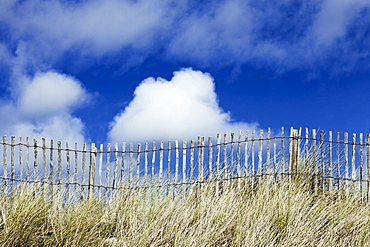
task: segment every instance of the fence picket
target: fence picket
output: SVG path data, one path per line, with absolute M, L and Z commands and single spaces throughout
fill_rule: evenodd
M 23 180 L 23 148 L 22 137 L 20 137 L 19 140 L 19 160 L 20 166 L 19 166 L 20 171 L 19 180 L 22 184 Z
M 285 141 L 284 137 L 285 139 L 284 127 L 281 127 L 281 167 L 282 171 L 281 173 L 282 177 L 285 177 L 286 170 L 285 157 L 285 146 L 284 141 Z
M 38 180 L 38 154 L 37 143 L 37 139 L 34 139 L 34 147 L 33 145 L 34 153 L 34 183 L 37 184 Z
M 50 194 L 53 195 L 54 193 L 54 172 L 53 155 L 53 140 L 50 140 L 50 155 L 49 160 L 50 158 L 49 165 L 49 172 Z M 29 157 L 28 152 L 28 136 L 27 138 L 27 149 L 26 160 L 27 158 L 26 165 L 26 178 L 28 183 L 29 173 L 29 167 L 28 163 Z
M 320 145 L 321 159 L 320 157 L 321 163 L 321 181 L 322 189 L 323 193 L 325 189 L 325 181 L 326 173 L 325 160 L 325 156 L 324 135 L 324 131 L 322 130 L 320 130 Z
M 221 135 L 219 134 L 217 134 L 217 138 L 216 151 L 216 178 L 217 180 L 220 179 L 220 160 L 221 144 Z
M 341 185 L 340 177 L 341 179 L 340 164 L 340 150 L 339 152 L 340 148 L 340 132 L 337 132 L 336 149 L 336 166 L 337 170 L 338 186 L 337 184 L 338 190 L 339 190 L 341 186 L 340 183 Z
M 86 154 L 87 150 L 86 143 L 83 144 L 82 157 L 82 170 L 81 177 L 82 175 L 81 186 L 81 199 L 84 199 L 84 195 L 86 182 L 85 180 L 86 168 Z M 107 166 L 109 167 L 109 162 L 107 162 Z M 108 187 L 108 183 L 106 186 L 106 191 Z
M 187 180 L 186 182 L 186 173 L 187 169 L 186 171 L 187 165 L 186 167 L 187 149 L 187 141 L 185 140 L 183 140 L 183 147 L 182 152 L 183 150 L 182 157 L 182 180 L 183 186 L 182 190 L 184 194 L 185 192 Z
M 319 172 L 317 160 L 317 154 L 316 137 L 316 129 L 312 129 L 312 157 L 314 173 L 314 181 L 315 193 L 319 192 L 318 191 L 318 187 L 319 179 L 318 181 Z
M 178 140 L 175 140 L 175 173 L 174 184 L 178 184 L 179 178 L 179 149 Z M 176 192 L 177 194 L 177 187 L 179 186 L 175 185 Z
M 151 179 L 152 187 L 154 187 L 155 183 L 155 166 L 156 150 L 156 143 L 154 140 L 152 143 L 152 151 L 153 149 L 152 156 L 151 173 Z
M 99 159 L 98 176 L 98 200 L 101 200 L 102 194 L 102 173 L 103 167 L 102 169 L 103 165 L 103 144 L 100 145 L 99 155 Z
M 111 171 L 110 173 L 111 164 L 110 160 L 111 156 L 111 144 L 109 143 L 107 143 L 107 147 L 106 160 L 107 158 L 106 167 L 106 180 L 105 191 L 105 195 L 108 199 L 109 195 L 110 179 L 111 176 L 110 175 Z
M 329 162 L 329 191 L 332 191 L 333 189 L 333 171 L 332 154 L 333 154 L 332 149 L 333 142 L 332 139 L 332 131 L 329 131 L 329 158 L 328 156 Z
M 137 147 L 137 152 L 136 169 L 136 186 L 140 186 L 140 167 L 141 161 L 140 163 L 141 159 L 141 144 L 139 143 Z
M 240 187 L 241 168 L 241 145 L 242 131 L 239 131 L 238 133 L 238 137 L 237 154 L 237 171 L 238 183 Z
M 134 155 L 133 147 L 133 143 L 130 143 L 129 146 L 129 186 L 132 187 L 133 185 L 133 153 Z
M 235 164 L 234 157 L 234 134 L 232 131 L 230 135 L 231 142 L 230 159 L 229 169 L 230 169 L 229 173 L 229 177 L 233 177 L 234 175 L 234 168 Z
M 262 167 L 262 163 L 263 161 L 262 156 L 262 152 L 264 131 L 262 130 L 260 130 L 259 142 L 258 153 L 258 166 L 257 175 L 258 177 L 262 177 L 262 172 L 263 174 Z
M 15 136 L 11 136 L 11 177 L 12 187 L 12 191 L 14 191 L 15 187 L 15 162 L 14 160 L 15 156 L 14 152 L 15 142 Z
M 125 165 L 126 149 L 126 142 L 122 142 L 122 146 L 121 159 L 121 167 L 120 178 L 121 176 L 120 181 L 120 187 L 121 187 L 125 186 L 126 182 L 126 170 L 128 169 L 125 169 Z
M 113 191 L 117 189 L 118 185 L 118 163 L 119 159 L 118 154 L 118 143 L 115 143 L 114 148 L 114 164 L 113 183 L 112 188 L 113 186 Z
M 348 151 L 348 134 L 346 131 L 344 134 L 344 151 L 345 169 L 345 179 L 346 193 L 348 196 L 349 192 L 349 168 Z
M 226 179 L 227 177 L 227 166 L 228 168 L 227 161 L 227 135 L 225 132 L 224 136 L 223 149 L 223 166 L 222 170 L 223 174 L 223 178 Z
M 59 195 L 62 190 L 61 186 L 62 184 L 62 160 L 61 145 L 61 141 L 58 141 L 58 147 L 57 145 L 58 153 L 58 168 L 57 172 L 58 176 L 58 194 Z M 35 151 L 35 164 L 36 162 L 37 150 L 36 148 Z M 35 175 L 38 174 L 36 167 L 35 169 Z M 37 144 L 35 141 L 35 145 Z
M 43 159 L 43 179 L 42 183 L 43 187 L 43 192 L 45 195 L 47 188 L 47 173 L 46 156 L 47 156 L 46 149 L 46 138 L 42 138 L 42 143 Z M 68 158 L 67 161 L 68 162 L 69 162 Z M 66 148 L 68 149 L 68 147 Z M 68 152 L 68 150 L 66 151 Z
M 351 163 L 351 173 L 352 171 L 351 178 L 351 185 L 353 189 L 355 188 L 356 174 L 355 159 L 356 161 L 356 144 L 355 146 L 356 140 L 356 134 L 352 134 L 352 146 Z
M 70 158 L 68 142 L 66 140 L 66 165 L 67 163 L 66 172 L 66 190 L 65 195 L 67 203 L 69 200 L 69 194 L 70 176 Z M 44 178 L 46 175 L 46 162 L 44 158 L 44 162 Z M 46 157 L 46 152 L 44 152 L 44 157 L 45 159 Z M 44 145 L 44 141 L 43 144 L 43 151 L 45 151 Z
M 367 167 L 366 165 L 367 171 L 367 200 L 369 200 L 370 198 L 370 134 L 366 134 L 366 159 Z
M 248 142 L 249 142 L 248 137 L 249 139 L 249 131 L 246 131 L 244 147 L 244 167 L 245 171 L 244 172 L 246 177 L 249 177 L 250 176 L 249 167 L 249 160 L 248 162 L 249 157 Z
M 7 163 L 7 137 L 5 134 L 3 137 L 3 161 L 4 173 L 3 178 L 4 176 L 5 193 L 7 193 L 8 187 L 8 180 Z
M 360 133 L 359 136 L 359 178 L 358 189 L 363 197 L 363 133 Z
M 147 141 L 145 144 L 144 153 L 144 187 L 147 188 L 148 186 L 148 150 L 149 146 Z
M 191 140 L 190 151 L 190 183 L 193 183 L 194 165 L 194 161 L 195 145 L 195 141 L 193 140 Z
M 77 191 L 78 175 L 78 145 L 79 144 L 75 143 L 74 154 L 75 154 L 74 158 L 75 157 L 74 161 L 75 165 L 74 176 L 74 191 L 73 196 L 74 200 L 77 200 Z M 52 153 L 52 150 L 50 150 L 50 153 Z M 51 166 L 50 169 L 52 168 Z
M 213 179 L 213 173 L 212 169 L 213 163 L 212 164 L 213 159 L 211 158 L 213 158 L 212 150 L 213 142 L 212 144 L 212 139 L 211 135 L 208 139 L 208 175 L 209 179 Z
M 88 200 L 89 200 L 93 199 L 94 191 L 95 174 L 96 164 L 95 147 L 95 143 L 91 143 L 90 153 L 89 172 L 88 191 Z
M 255 136 L 255 132 L 253 129 L 252 133 L 251 142 L 251 160 L 252 172 L 252 176 L 256 176 L 255 161 L 255 153 L 254 155 L 255 150 L 254 145 Z
M 271 153 L 270 147 L 271 149 L 271 131 L 269 127 L 267 133 L 267 138 L 266 155 L 266 172 L 269 178 L 271 175 L 271 155 L 270 151 Z

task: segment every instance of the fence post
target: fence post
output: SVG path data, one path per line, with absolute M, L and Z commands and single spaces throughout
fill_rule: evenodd
M 91 143 L 90 156 L 89 172 L 88 191 L 88 200 L 89 200 L 93 199 L 94 195 L 95 182 L 95 178 L 96 160 L 96 152 L 95 143 Z
M 298 169 L 298 164 L 299 156 L 298 158 L 299 150 L 299 138 L 298 131 L 299 130 L 291 128 L 290 139 L 290 145 L 289 152 L 290 150 L 289 159 L 290 157 L 289 164 L 289 172 L 293 178 L 297 177 Z

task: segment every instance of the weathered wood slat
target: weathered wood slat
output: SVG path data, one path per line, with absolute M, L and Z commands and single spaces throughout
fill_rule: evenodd
M 11 177 L 12 187 L 12 191 L 14 191 L 15 187 L 15 182 L 16 184 L 15 179 L 15 151 L 14 153 L 15 145 L 15 136 L 11 136 Z
M 153 188 L 155 184 L 155 169 L 156 147 L 156 142 L 154 142 L 156 141 L 152 142 L 152 155 L 151 172 L 151 181 Z
M 230 135 L 231 143 L 230 158 L 230 162 L 229 167 L 230 165 L 229 177 L 233 177 L 234 175 L 235 162 L 234 159 L 234 143 L 235 145 L 234 138 L 234 134 L 232 131 Z
M 188 182 L 186 177 L 187 167 L 186 162 L 187 164 L 187 141 L 185 140 L 183 140 L 182 153 L 182 181 L 183 185 L 182 190 L 184 194 L 186 190 L 186 183 Z
M 99 159 L 98 176 L 98 200 L 101 200 L 102 196 L 102 181 L 103 165 L 103 144 L 100 145 L 99 154 Z
M 325 183 L 326 172 L 325 157 L 325 148 L 324 135 L 324 131 L 322 130 L 320 130 L 320 145 L 321 159 L 320 157 L 321 163 L 321 172 L 320 170 L 321 175 L 321 179 L 322 191 L 326 190 L 325 189 L 326 184 Z
M 329 165 L 329 191 L 332 191 L 333 189 L 333 144 L 332 135 L 332 131 L 329 131 L 329 151 L 328 155 L 329 155 L 328 159 Z
M 264 131 L 262 130 L 260 130 L 259 142 L 258 151 L 258 168 L 257 173 L 258 177 L 262 177 L 263 173 L 263 166 L 262 168 L 263 160 L 262 153 L 263 143 Z
M 266 172 L 270 178 L 271 174 L 271 130 L 269 127 L 267 133 L 267 137 L 266 154 Z
M 285 175 L 287 168 L 286 170 L 285 157 L 285 138 L 284 140 L 285 136 L 284 127 L 281 127 L 281 173 L 282 177 L 285 177 Z
M 213 179 L 214 176 L 213 171 L 213 152 L 212 154 L 213 147 L 213 143 L 211 135 L 209 138 L 208 136 L 208 175 L 209 179 Z
M 43 170 L 43 180 L 42 182 L 44 195 L 46 193 L 47 189 L 47 163 L 46 159 L 47 155 L 46 144 L 46 138 L 42 138 L 42 146 L 43 156 L 42 160 Z M 68 158 L 67 157 L 67 162 L 69 162 Z M 67 150 L 68 148 L 68 143 L 67 145 Z M 68 155 L 68 150 L 67 153 Z M 21 177 L 22 179 L 22 176 Z
M 217 134 L 217 138 L 216 151 L 216 179 L 220 179 L 220 162 L 221 146 L 221 134 Z
M 84 195 L 86 183 L 85 179 L 86 171 L 86 154 L 87 150 L 86 143 L 83 144 L 82 159 L 82 169 L 81 178 L 82 176 L 81 183 L 81 198 L 83 199 L 85 195 Z M 109 162 L 107 162 L 107 166 L 109 166 Z M 108 185 L 106 185 L 106 188 L 108 188 Z
M 57 171 L 58 177 L 58 188 L 57 186 L 58 192 L 58 196 L 62 190 L 62 154 L 61 149 L 62 149 L 61 145 L 61 141 L 58 141 L 57 147 L 58 157 L 58 167 Z M 38 170 L 39 169 L 35 168 L 35 175 L 38 174 Z M 35 161 L 36 159 L 36 151 L 35 153 Z M 38 149 L 34 150 L 37 151 L 37 150 Z
M 118 178 L 118 169 L 119 157 L 118 143 L 115 143 L 114 148 L 114 163 L 113 180 L 113 190 L 115 190 L 117 189 L 119 185 Z
M 367 177 L 367 200 L 370 200 L 370 134 L 366 134 L 366 159 Z
M 4 176 L 3 174 L 4 179 L 5 191 L 6 194 L 8 191 L 8 180 L 7 157 L 7 137 L 5 134 L 3 137 L 3 164 L 4 172 L 3 170 Z
M 241 171 L 241 145 L 242 131 L 239 131 L 238 133 L 238 137 L 237 154 L 237 174 L 238 180 L 240 183 Z
M 33 148 L 34 152 L 34 182 L 36 185 L 39 180 L 38 177 L 38 154 L 37 143 L 37 139 L 34 139 L 34 144 Z M 58 160 L 58 165 L 59 163 L 59 158 Z M 61 159 L 60 161 L 60 166 L 61 164 Z
M 66 150 L 66 165 L 67 163 L 66 170 L 66 180 L 65 178 L 66 184 L 66 190 L 65 194 L 66 200 L 68 203 L 70 196 L 69 198 L 70 176 L 70 161 L 69 146 L 67 140 L 65 144 Z M 44 147 L 44 142 L 43 140 L 44 162 L 44 180 L 46 176 L 46 162 L 45 157 L 46 159 L 46 153 Z
M 360 191 L 362 198 L 363 196 L 363 133 L 360 133 L 359 136 L 359 175 L 358 190 Z
M 246 177 L 249 177 L 250 176 L 249 161 L 249 150 L 248 146 L 249 140 L 248 141 L 249 135 L 249 131 L 246 131 L 245 139 L 244 142 L 245 142 L 244 149 L 244 166 L 245 172 L 244 172 Z
M 318 185 L 319 181 L 318 180 L 319 172 L 317 160 L 317 154 L 316 137 L 316 129 L 312 129 L 312 162 L 314 170 L 314 182 L 315 190 L 316 194 L 318 190 Z
M 344 152 L 345 170 L 345 179 L 346 189 L 346 193 L 349 194 L 349 165 L 348 148 L 348 134 L 346 131 L 344 134 Z
M 29 152 L 30 146 L 29 137 L 27 137 L 26 140 L 26 177 L 27 183 L 30 183 L 30 150 Z M 53 147 L 51 144 L 51 148 Z
M 223 169 L 222 167 L 223 178 L 226 179 L 227 177 L 228 164 L 227 163 L 227 135 L 225 132 L 224 136 L 223 149 Z
M 144 152 L 144 187 L 148 188 L 148 170 L 149 172 L 148 165 L 148 152 L 149 146 L 148 142 L 145 143 Z
M 20 172 L 19 179 L 22 184 L 23 180 L 23 148 L 22 137 L 20 137 L 19 140 L 19 166 Z
M 195 147 L 195 141 L 193 140 L 191 140 L 190 149 L 190 183 L 193 183 L 194 181 L 194 163 Z
M 141 157 L 141 144 L 139 143 L 137 147 L 137 152 L 136 169 L 136 186 L 140 186 L 141 181 L 140 180 L 140 173 Z
M 352 145 L 351 162 L 351 181 L 352 189 L 355 189 L 356 173 L 356 164 L 355 166 L 356 158 L 356 134 L 352 134 Z

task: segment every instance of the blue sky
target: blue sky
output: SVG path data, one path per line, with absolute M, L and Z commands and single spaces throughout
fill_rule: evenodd
M 199 135 L 207 136 L 231 131 L 272 128 L 276 132 L 283 126 L 303 127 L 354 133 L 370 133 L 370 107 L 370 2 L 365 0 L 279 1 L 265 0 L 188 1 L 118 0 L 1 0 L 0 6 L 0 134 L 37 138 L 44 137 L 73 142 L 129 142 L 177 139 L 194 139 Z

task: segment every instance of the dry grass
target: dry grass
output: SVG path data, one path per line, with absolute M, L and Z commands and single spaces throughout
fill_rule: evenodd
M 131 193 L 127 192 L 120 196 L 116 196 L 106 203 L 99 202 L 94 200 L 62 205 L 58 196 L 51 199 L 39 194 L 35 194 L 31 187 L 21 186 L 10 196 L 0 194 L 0 246 L 7 246 L 370 246 L 370 205 L 361 201 L 356 195 L 350 197 L 338 196 L 341 192 L 324 193 L 319 195 L 312 192 L 304 181 L 292 182 L 287 180 L 276 184 L 265 177 L 259 181 L 258 186 L 254 187 L 243 181 L 238 189 L 237 182 L 225 182 L 222 187 L 222 193 L 216 193 L 216 183 L 210 183 L 195 187 L 185 196 L 164 197 L 162 193 L 150 192 L 151 197 L 143 198 L 142 193 Z

